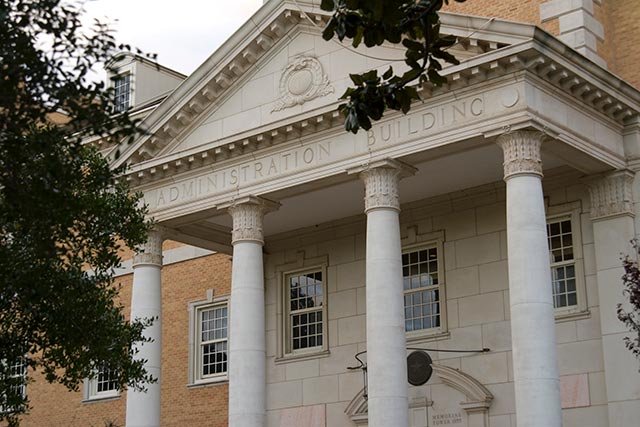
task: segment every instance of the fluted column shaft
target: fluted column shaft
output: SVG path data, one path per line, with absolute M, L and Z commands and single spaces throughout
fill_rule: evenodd
M 519 131 L 499 136 L 498 142 L 504 150 L 504 177 L 506 184 L 508 264 L 514 376 L 517 423 L 519 427 L 561 427 L 562 421 L 555 332 L 555 323 L 546 222 L 542 185 L 542 165 L 540 155 L 541 133 L 529 131 Z
M 274 208 L 273 204 L 258 198 L 251 197 L 231 205 L 228 210 L 233 219 L 232 243 L 233 247 L 232 280 L 229 323 L 229 427 L 263 427 L 265 423 L 265 404 L 266 384 L 265 369 L 266 357 L 265 334 L 264 293 L 264 277 L 262 248 L 264 244 L 262 227 L 264 214 Z
M 367 336 L 368 402 L 368 423 L 370 427 L 408 426 L 408 394 L 405 329 L 404 324 L 404 304 L 402 278 L 402 254 L 399 223 L 399 207 L 398 184 L 402 174 L 408 170 L 398 162 L 386 161 L 362 171 L 361 176 L 365 184 L 365 210 L 367 217 L 366 263 L 366 314 Z
M 131 308 L 131 319 L 137 319 L 150 318 L 154 319 L 153 324 L 144 330 L 144 336 L 151 340 L 139 345 L 137 358 L 146 360 L 145 368 L 150 375 L 157 379 L 155 383 L 147 385 L 144 392 L 131 389 L 127 392 L 126 427 L 160 427 L 161 395 L 162 327 L 161 273 L 162 265 L 162 245 L 163 239 L 160 231 L 152 229 L 149 233 L 147 242 L 142 246 L 133 259 L 133 278 Z

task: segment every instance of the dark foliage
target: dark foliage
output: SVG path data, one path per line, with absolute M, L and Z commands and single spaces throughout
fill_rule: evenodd
M 623 264 L 625 272 L 622 278 L 624 288 L 623 292 L 630 304 L 629 310 L 624 309 L 621 303 L 617 305 L 617 314 L 620 321 L 622 321 L 632 334 L 631 336 L 625 337 L 625 346 L 640 360 L 640 270 L 637 262 L 628 256 L 623 259 Z M 632 241 L 634 248 L 639 252 L 638 241 Z
M 20 414 L 28 409 L 28 400 L 22 395 L 20 385 L 26 383 L 37 369 L 50 381 L 56 381 L 73 390 L 100 365 L 117 372 L 120 386 L 143 387 L 150 379 L 132 345 L 143 340 L 142 330 L 151 320 L 127 322 L 117 298 L 119 291 L 112 278 L 113 270 L 120 262 L 118 252 L 122 245 L 133 247 L 143 242 L 149 226 L 139 195 L 132 195 L 125 184 L 117 182 L 115 178 L 121 171 L 113 171 L 93 146 L 84 142 L 90 139 L 112 141 L 131 140 L 139 132 L 138 125 L 127 113 L 112 115 L 114 93 L 103 84 L 89 82 L 90 70 L 96 64 L 105 63 L 118 51 L 129 46 L 117 46 L 108 26 L 96 22 L 89 33 L 81 28 L 82 9 L 79 4 L 55 0 L 0 0 L 0 410 L 0 419 L 16 425 Z M 21 359 L 28 367 L 26 378 L 16 373 L 12 366 Z M 52 113 L 66 118 L 64 126 L 51 124 Z
M 357 48 L 363 41 L 366 47 L 380 46 L 385 42 L 404 45 L 405 51 L 405 63 L 411 68 L 401 75 L 395 75 L 391 67 L 380 77 L 376 69 L 362 74 L 350 74 L 355 87 L 348 88 L 341 98 L 349 101 L 340 105 L 339 109 L 346 119 L 345 124 L 346 130 L 355 133 L 361 128 L 367 130 L 371 128 L 371 121 L 379 120 L 387 109 L 398 110 L 406 114 L 409 110 L 413 101 L 420 99 L 417 91 L 410 83 L 428 81 L 439 86 L 447 80 L 439 74 L 442 69 L 442 61 L 454 64 L 460 63 L 446 50 L 455 43 L 455 36 L 441 36 L 438 12 L 450 0 L 322 0 L 321 9 L 334 12 L 333 16 L 324 29 L 323 38 L 329 40 L 336 36 L 341 42 L 346 38 L 352 40 L 352 45 Z M 454 0 L 461 3 L 467 0 Z

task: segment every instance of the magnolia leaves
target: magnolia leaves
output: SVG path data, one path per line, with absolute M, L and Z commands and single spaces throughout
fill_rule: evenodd
M 446 50 L 457 42 L 455 36 L 441 36 L 438 12 L 444 4 L 448 4 L 449 0 L 421 0 L 417 1 L 389 0 L 322 0 L 321 9 L 335 12 L 323 31 L 323 39 L 330 40 L 336 36 L 341 42 L 346 38 L 352 40 L 352 47 L 358 47 L 362 42 L 368 47 L 378 46 L 386 42 L 397 44 L 401 42 L 405 50 L 405 62 L 410 69 L 401 75 L 396 75 L 391 67 L 380 77 L 375 69 L 362 74 L 349 74 L 355 86 L 347 89 L 341 98 L 348 101 L 339 106 L 339 110 L 346 118 L 345 129 L 356 134 L 360 128 L 367 130 L 371 128 L 371 121 L 379 120 L 387 109 L 397 110 L 406 113 L 410 110 L 412 101 L 421 99 L 412 83 L 430 82 L 435 85 L 441 85 L 447 81 L 440 73 L 443 67 L 442 62 L 458 64 L 458 60 Z M 467 0 L 454 0 L 461 3 Z

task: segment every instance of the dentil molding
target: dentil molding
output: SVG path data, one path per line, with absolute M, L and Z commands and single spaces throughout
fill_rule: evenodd
M 502 147 L 504 155 L 504 179 L 506 180 L 515 175 L 523 174 L 543 176 L 542 168 L 541 153 L 540 149 L 542 141 L 545 136 L 544 133 L 536 131 L 515 131 L 503 134 L 498 137 L 498 144 Z
M 623 215 L 634 216 L 633 207 L 633 198 L 632 187 L 634 176 L 633 172 L 626 170 L 618 171 L 603 177 L 589 182 L 589 187 L 591 199 L 591 219 L 594 220 Z

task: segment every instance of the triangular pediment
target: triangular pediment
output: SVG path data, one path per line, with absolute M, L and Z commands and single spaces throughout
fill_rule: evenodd
M 355 49 L 322 39 L 321 32 L 329 17 L 309 0 L 268 2 L 151 113 L 144 119 L 143 126 L 149 131 L 133 143 L 120 149 L 116 165 L 127 163 L 134 165 L 174 156 L 179 153 L 197 153 L 194 159 L 203 154 L 203 149 L 211 149 L 235 140 L 247 145 L 258 144 L 264 132 L 276 138 L 289 131 L 300 133 L 306 117 L 310 118 L 315 129 L 322 120 L 322 114 L 328 114 L 330 122 L 341 95 L 350 83 L 348 74 L 375 68 L 386 69 L 391 63 L 398 72 L 402 70 L 404 49 L 384 46 L 371 49 Z M 451 51 L 459 59 L 464 60 L 531 39 L 536 28 L 531 25 L 455 14 L 441 13 L 442 33 L 457 35 L 459 42 Z M 303 124 L 295 127 L 286 125 L 295 121 Z

